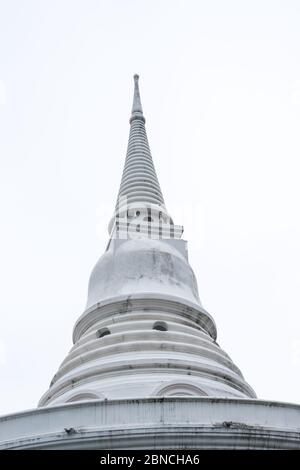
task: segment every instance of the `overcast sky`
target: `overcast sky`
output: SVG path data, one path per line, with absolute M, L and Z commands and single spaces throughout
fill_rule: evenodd
M 0 261 L 0 414 L 35 407 L 70 348 L 73 324 L 85 308 L 88 280 L 92 267 L 104 250 L 108 239 L 107 224 L 113 212 L 126 152 L 133 87 L 132 74 L 138 73 L 150 147 L 167 206 L 175 222 L 185 226 L 184 238 L 188 240 L 190 262 L 197 276 L 200 296 L 204 306 L 214 317 L 218 330 L 218 342 L 239 367 L 260 398 L 300 403 L 300 253 L 299 186 L 300 154 L 300 1 L 126 0 L 0 0 L 0 222 L 1 226 Z

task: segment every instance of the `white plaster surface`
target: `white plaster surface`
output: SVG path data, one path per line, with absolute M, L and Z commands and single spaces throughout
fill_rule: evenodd
M 164 294 L 181 298 L 201 305 L 199 298 L 196 278 L 184 254 L 186 241 L 176 240 L 177 246 L 172 246 L 172 241 L 162 240 L 141 239 L 139 240 L 113 240 L 108 251 L 103 254 L 95 266 L 90 277 L 87 308 L 107 299 L 113 298 L 117 295 L 130 295 L 140 293 L 149 293 Z
M 300 406 L 290 404 L 247 399 L 215 399 L 207 397 L 173 397 L 133 400 L 89 401 L 61 406 L 42 408 L 0 418 L 0 449 L 147 449 L 204 449 L 300 449 Z

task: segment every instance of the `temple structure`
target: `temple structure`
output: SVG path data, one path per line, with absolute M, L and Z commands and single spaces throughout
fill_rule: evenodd
M 31 449 L 95 449 L 216 448 L 229 449 L 300 448 L 300 406 L 259 400 L 239 369 L 217 342 L 216 326 L 212 317 L 203 307 L 200 301 L 196 279 L 188 260 L 187 242 L 182 239 L 183 227 L 176 225 L 167 210 L 155 170 L 147 138 L 137 75 L 135 75 L 133 105 L 130 120 L 130 132 L 126 159 L 115 210 L 109 224 L 109 237 L 106 251 L 95 265 L 90 277 L 86 309 L 76 323 L 73 332 L 74 345 L 53 378 L 37 409 L 0 418 L 0 448 Z

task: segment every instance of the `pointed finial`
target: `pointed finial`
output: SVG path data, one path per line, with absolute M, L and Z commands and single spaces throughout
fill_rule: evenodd
M 139 75 L 135 74 L 133 78 L 134 78 L 134 94 L 132 110 L 132 114 L 130 119 L 130 123 L 135 119 L 139 119 L 145 121 L 143 114 L 139 89 Z

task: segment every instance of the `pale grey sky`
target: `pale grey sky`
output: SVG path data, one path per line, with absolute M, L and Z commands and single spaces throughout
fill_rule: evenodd
M 218 327 L 218 342 L 230 355 L 260 398 L 300 402 L 300 267 L 299 173 L 300 167 L 300 2 L 287 0 L 216 1 L 212 0 L 35 0 L 0 0 L 0 209 L 1 213 L 0 274 L 0 382 L 0 414 L 34 407 L 70 348 L 73 323 L 84 310 L 89 273 L 106 246 L 108 221 L 113 211 L 126 151 L 133 86 L 132 75 L 138 72 L 150 147 L 167 206 L 176 223 L 185 225 L 184 237 L 189 243 L 189 260 L 197 275 L 200 296 L 204 307 L 213 315 Z

